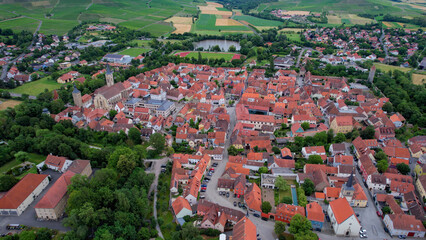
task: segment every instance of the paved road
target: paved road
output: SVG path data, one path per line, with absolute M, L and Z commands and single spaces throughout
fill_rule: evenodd
M 149 171 L 145 171 L 148 173 L 154 173 L 155 177 L 153 182 L 149 190 L 148 196 L 150 196 L 151 192 L 154 190 L 153 210 L 154 216 L 157 221 L 157 207 L 156 209 L 157 198 L 157 191 L 158 179 L 161 172 L 161 165 L 166 164 L 167 161 L 169 161 L 169 158 L 164 158 L 162 159 L 158 159 L 154 160 L 150 159 L 143 161 L 146 162 L 153 162 L 153 163 Z M 164 238 L 159 225 L 158 222 L 157 222 L 156 227 L 159 237 Z
M 44 227 L 61 231 L 69 231 L 70 229 L 62 225 L 62 221 L 37 221 L 35 212 L 34 207 L 41 199 L 47 192 L 61 175 L 60 173 L 51 170 L 47 170 L 42 173 L 47 174 L 51 176 L 51 180 L 49 184 L 42 192 L 24 212 L 19 216 L 0 216 L 0 234 L 7 233 L 6 226 L 9 224 L 21 224 L 26 226 L 37 227 Z
M 382 29 L 382 34 L 379 39 L 379 40 L 382 45 L 386 55 L 385 58 L 385 62 L 387 62 L 389 57 L 388 52 L 387 46 L 384 44 L 383 40 L 385 36 L 385 34 L 383 28 Z

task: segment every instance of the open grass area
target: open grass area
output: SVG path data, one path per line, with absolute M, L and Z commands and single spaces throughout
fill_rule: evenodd
M 413 72 L 412 76 L 412 80 L 413 84 L 420 85 L 422 85 L 426 83 L 426 75 L 424 74 L 414 74 Z
M 8 107 L 13 108 L 17 105 L 19 105 L 22 101 L 15 100 L 9 99 L 0 99 L 0 111 L 3 110 L 7 109 Z
M 136 57 L 142 54 L 143 53 L 149 52 L 150 50 L 151 49 L 143 48 L 128 48 L 130 49 L 126 49 L 118 53 L 124 55 L 129 55 L 133 57 Z
M 247 15 L 243 15 L 241 16 L 234 16 L 233 18 L 240 21 L 245 21 L 252 25 L 257 27 L 260 26 L 260 27 L 269 26 L 274 27 L 282 25 L 283 23 L 279 21 L 269 20 L 255 17 Z
M 405 68 L 397 66 L 395 66 L 379 63 L 374 63 L 374 64 L 378 70 L 379 68 L 380 70 L 385 72 L 397 70 L 404 72 L 408 72 L 412 70 L 412 68 Z
M 140 47 L 149 47 L 149 44 L 150 40 L 134 40 L 130 43 L 135 43 Z
M 21 164 L 21 162 L 15 159 L 11 161 L 0 167 L 0 175 L 4 175 L 4 173 L 13 168 Z M 37 165 L 46 159 L 46 156 L 38 154 L 32 153 L 28 153 L 29 159 L 28 161 L 33 163 Z M 17 177 L 20 178 L 21 178 L 25 176 L 26 174 L 31 173 L 35 173 L 37 172 L 36 169 L 31 168 L 19 176 Z
M 18 18 L 16 18 L 8 20 L 1 21 L 0 24 L 0 28 L 3 29 L 12 29 L 15 31 L 21 31 L 25 30 L 27 31 L 34 32 L 36 29 L 39 23 L 38 21 L 33 19 L 22 17 Z
M 219 59 L 223 58 L 227 61 L 231 61 L 233 57 L 236 54 L 232 53 L 224 53 L 206 52 L 201 52 L 201 54 L 202 58 L 213 59 Z M 198 60 L 198 52 L 190 52 L 190 53 L 185 56 L 185 57 L 192 58 L 197 58 Z
M 32 96 L 36 96 L 40 93 L 47 89 L 50 91 L 56 89 L 58 89 L 63 85 L 58 83 L 54 80 L 51 80 L 49 76 L 48 76 L 32 82 L 26 83 L 14 89 L 9 90 L 14 93 L 21 94 L 27 94 Z
M 294 33 L 289 34 L 289 33 L 284 34 L 287 36 L 289 40 L 296 41 L 301 41 L 301 39 L 300 34 Z

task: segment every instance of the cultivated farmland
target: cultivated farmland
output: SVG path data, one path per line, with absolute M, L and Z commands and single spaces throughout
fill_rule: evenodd
M 412 80 L 413 84 L 420 85 L 422 85 L 426 83 L 426 75 L 420 74 L 414 74 L 413 72 L 412 76 Z
M 176 34 L 181 34 L 186 32 L 190 32 L 192 24 L 192 18 L 190 17 L 179 17 L 173 16 L 173 17 L 166 20 L 166 22 L 171 22 L 176 29 L 176 30 L 172 32 Z
M 276 27 L 281 25 L 282 23 L 282 22 L 271 20 L 263 19 L 251 16 L 245 15 L 241 16 L 234 16 L 234 19 L 241 21 L 244 21 L 254 26 L 259 27 Z

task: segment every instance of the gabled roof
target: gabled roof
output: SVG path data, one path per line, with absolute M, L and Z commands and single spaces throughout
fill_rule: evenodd
M 256 225 L 254 225 L 252 221 L 246 217 L 242 219 L 234 226 L 233 231 L 232 239 L 235 240 L 257 240 L 257 235 L 256 237 L 257 232 Z
M 252 183 L 252 184 L 247 190 L 244 196 L 244 199 L 246 203 L 248 208 L 251 209 L 261 212 L 261 206 L 262 202 L 261 197 L 261 191 L 259 187 L 258 187 L 256 183 Z
M 181 211 L 181 210 L 185 208 L 189 210 L 190 211 L 192 211 L 192 209 L 188 201 L 189 200 L 187 200 L 181 196 L 180 196 L 172 203 L 172 207 L 175 214 L 179 214 Z
M 307 205 L 306 206 L 306 215 L 308 220 L 320 222 L 324 222 L 325 215 L 324 215 L 322 207 L 316 202 L 312 202 Z
M 40 174 L 36 174 L 30 173 L 23 178 L 3 196 L 0 200 L 0 209 L 14 209 L 18 208 L 25 199 L 37 188 L 44 179 L 48 177 L 48 175 Z
M 340 224 L 347 220 L 347 219 L 353 215 L 354 215 L 354 212 L 352 208 L 349 204 L 346 198 L 339 198 L 329 203 L 338 224 Z
M 35 208 L 39 208 L 48 209 L 55 208 L 59 202 L 60 202 L 67 192 L 67 188 L 71 183 L 71 179 L 75 174 L 74 172 L 68 171 L 67 171 L 60 177 L 58 179 L 52 186 L 39 202 L 36 204 Z

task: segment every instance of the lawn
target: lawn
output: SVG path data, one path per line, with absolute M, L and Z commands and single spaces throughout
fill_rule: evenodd
M 286 33 L 285 35 L 287 36 L 289 40 L 296 41 L 301 41 L 301 39 L 300 34 L 294 33 L 290 34 Z
M 293 185 L 297 185 L 295 180 L 286 180 L 288 185 L 289 185 L 289 189 L 286 191 L 279 190 L 275 190 L 274 198 L 276 206 L 277 205 L 278 205 L 284 197 L 288 197 L 292 198 L 292 195 L 290 186 Z
M 168 24 L 153 24 L 140 29 L 141 31 L 145 32 L 149 32 L 153 35 L 157 37 L 158 37 L 164 34 L 172 31 L 173 29 L 173 28 L 170 23 L 166 23 Z
M 126 49 L 118 53 L 124 55 L 129 55 L 133 57 L 136 57 L 142 54 L 143 53 L 149 52 L 152 49 L 140 48 L 128 48 L 130 49 Z
M 413 72 L 412 76 L 412 80 L 413 84 L 419 85 L 423 85 L 426 81 L 426 75 L 422 74 L 414 74 Z
M 26 83 L 14 89 L 11 89 L 10 92 L 20 94 L 27 94 L 31 96 L 36 96 L 40 93 L 47 89 L 50 91 L 56 89 L 58 89 L 63 85 L 58 83 L 54 80 L 51 80 L 49 76 L 48 76 L 32 82 Z
M 227 61 L 231 61 L 233 57 L 236 54 L 232 53 L 223 53 L 205 52 L 201 52 L 202 59 L 203 58 L 212 59 L 219 59 L 223 58 Z M 194 58 L 198 59 L 198 52 L 191 52 L 184 57 L 186 57 L 190 58 L 194 57 Z
M 131 41 L 131 43 L 135 43 L 140 47 L 149 47 L 149 44 L 150 40 L 135 40 Z
M 234 16 L 234 19 L 241 21 L 245 21 L 254 26 L 258 27 L 269 26 L 274 27 L 279 26 L 283 24 L 282 22 L 278 21 L 263 19 L 251 16 L 245 15 L 241 16 Z
M 379 63 L 375 63 L 373 64 L 377 67 L 376 68 L 381 70 L 382 71 L 386 72 L 390 71 L 399 70 L 403 72 L 408 72 L 412 70 L 412 68 L 405 68 L 397 66 L 395 66 Z
M 0 175 L 2 175 L 10 169 L 11 169 L 21 164 L 21 162 L 15 159 L 11 161 L 0 167 Z M 33 153 L 28 153 L 29 157 L 29 162 L 31 162 L 37 165 L 46 159 L 46 156 Z M 38 172 L 36 171 L 35 167 L 33 167 L 25 172 L 19 176 L 17 177 L 20 178 L 21 178 L 25 176 L 26 174 L 30 173 L 34 173 Z

